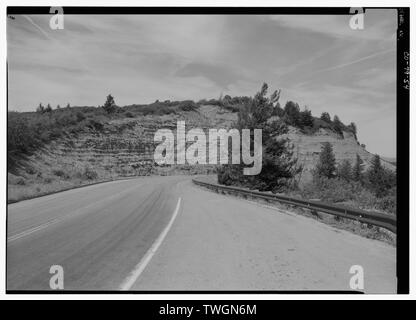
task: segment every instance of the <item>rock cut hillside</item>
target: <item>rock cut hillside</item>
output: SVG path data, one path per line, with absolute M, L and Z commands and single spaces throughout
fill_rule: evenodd
M 176 134 L 177 121 L 185 121 L 187 131 L 192 128 L 202 128 L 206 132 L 211 128 L 230 128 L 233 122 L 237 120 L 237 113 L 218 106 L 210 105 L 202 105 L 194 110 L 160 115 L 139 115 L 111 120 L 101 129 L 87 128 L 75 134 L 68 134 L 50 143 L 26 158 L 12 176 L 19 176 L 31 181 L 40 180 L 47 182 L 55 179 L 66 180 L 85 174 L 90 175 L 92 179 L 99 178 L 112 178 L 121 176 L 187 174 L 215 173 L 215 165 L 170 165 L 158 166 L 153 159 L 154 150 L 157 144 L 154 140 L 154 133 L 161 128 L 170 129 Z M 338 162 L 347 159 L 354 163 L 357 154 L 363 159 L 364 165 L 368 166 L 373 155 L 360 146 L 352 133 L 344 131 L 342 135 L 329 130 L 321 128 L 313 134 L 305 134 L 298 128 L 290 127 L 286 136 L 294 146 L 294 154 L 298 159 L 298 163 L 303 166 L 303 171 L 299 177 L 300 182 L 308 181 L 311 177 L 311 171 L 316 165 L 323 142 L 330 142 L 333 146 L 334 152 Z M 395 169 L 394 165 L 386 161 L 382 160 L 383 165 L 391 170 Z
M 298 164 L 302 165 L 303 170 L 299 179 L 302 183 L 308 181 L 312 178 L 312 171 L 318 162 L 321 149 L 322 143 L 327 142 L 332 144 L 337 163 L 340 163 L 344 160 L 349 160 L 353 166 L 355 162 L 357 153 L 361 157 L 365 170 L 369 167 L 374 154 L 370 153 L 362 146 L 358 142 L 355 137 L 351 132 L 343 131 L 341 135 L 330 130 L 321 128 L 313 134 L 303 134 L 299 128 L 290 127 L 289 133 L 283 136 L 288 138 L 293 145 L 294 156 L 298 158 Z M 392 164 L 384 160 L 381 160 L 383 166 L 393 171 L 397 168 Z
M 101 129 L 87 128 L 75 134 L 67 134 L 38 150 L 21 163 L 15 174 L 24 177 L 52 177 L 57 175 L 63 178 L 74 175 L 78 171 L 80 175 L 87 168 L 96 173 L 98 177 L 111 178 L 122 176 L 188 174 L 206 174 L 215 172 L 215 165 L 194 166 L 186 165 L 157 165 L 154 160 L 154 150 L 158 143 L 154 143 L 154 135 L 158 129 L 171 129 L 176 138 L 177 121 L 185 121 L 187 131 L 193 128 L 201 128 L 207 133 L 209 128 L 228 129 L 236 118 L 236 114 L 223 110 L 218 107 L 208 105 L 199 107 L 196 111 L 187 111 L 162 115 L 149 115 L 111 120 Z

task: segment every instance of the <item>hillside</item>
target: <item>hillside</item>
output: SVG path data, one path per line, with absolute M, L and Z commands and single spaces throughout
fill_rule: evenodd
M 323 142 L 331 142 L 337 163 L 340 163 L 344 160 L 348 160 L 353 164 L 356 160 L 357 153 L 363 161 L 365 171 L 370 166 L 370 162 L 374 155 L 366 150 L 365 148 L 358 143 L 354 135 L 344 130 L 341 135 L 328 129 L 320 129 L 313 134 L 304 134 L 297 128 L 291 127 L 288 134 L 284 135 L 290 140 L 294 147 L 294 155 L 298 158 L 298 162 L 303 168 L 300 179 L 302 183 L 309 181 L 312 177 L 312 171 L 315 167 L 318 161 L 321 148 Z M 382 159 L 382 164 L 384 167 L 394 171 L 396 167 L 393 164 Z
M 140 114 L 124 116 L 124 114 L 104 122 L 102 126 L 78 125 L 72 131 L 63 133 L 59 138 L 54 139 L 26 155 L 20 156 L 17 160 L 13 157 L 13 168 L 9 163 L 8 178 L 8 201 L 14 201 L 53 191 L 96 181 L 114 179 L 121 177 L 144 175 L 202 174 L 215 173 L 215 166 L 211 165 L 197 166 L 184 165 L 166 166 L 158 166 L 154 161 L 153 156 L 155 147 L 158 143 L 153 142 L 155 132 L 159 129 L 170 129 L 176 133 L 176 122 L 183 119 L 186 123 L 186 130 L 197 127 L 205 129 L 214 128 L 228 128 L 236 118 L 236 114 L 218 107 L 206 105 L 191 111 L 176 110 L 167 114 Z
M 166 128 L 176 132 L 177 121 L 185 120 L 187 130 L 198 127 L 206 131 L 210 128 L 228 128 L 238 119 L 234 110 L 216 105 L 199 105 L 198 107 L 174 109 L 159 109 L 146 106 L 129 106 L 115 117 L 102 120 L 97 124 L 93 118 L 89 118 L 88 112 L 101 112 L 97 108 L 85 107 L 75 111 L 79 122 L 71 130 L 62 132 L 53 139 L 18 160 L 13 168 L 9 168 L 8 179 L 9 187 L 8 200 L 13 201 L 90 182 L 113 179 L 120 177 L 143 175 L 202 174 L 215 173 L 215 165 L 169 165 L 159 166 L 154 162 L 153 155 L 156 144 L 153 140 L 157 129 Z M 313 133 L 306 134 L 301 129 L 290 126 L 287 136 L 294 147 L 294 154 L 304 169 L 299 178 L 302 183 L 311 179 L 311 170 L 317 163 L 322 142 L 332 142 L 337 161 L 348 159 L 354 162 L 356 154 L 359 154 L 367 167 L 373 155 L 358 144 L 353 134 L 345 130 L 342 135 L 328 128 L 321 128 Z M 395 166 L 383 160 L 383 165 L 393 170 Z M 37 113 L 27 113 L 29 117 Z M 82 117 L 79 112 L 88 114 Z M 59 109 L 52 112 L 64 112 Z M 141 111 L 146 108 L 146 112 Z

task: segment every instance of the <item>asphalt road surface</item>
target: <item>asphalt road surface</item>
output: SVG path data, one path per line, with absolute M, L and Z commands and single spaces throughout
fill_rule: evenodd
M 396 251 L 394 247 L 379 241 L 367 239 L 326 225 L 312 219 L 229 196 L 220 195 L 193 185 L 190 177 L 149 177 L 105 183 L 76 189 L 8 205 L 7 290 L 50 290 L 51 265 L 62 266 L 64 290 L 137 290 L 141 291 L 190 290 L 350 290 L 350 266 L 357 265 L 362 266 L 365 293 L 396 293 Z

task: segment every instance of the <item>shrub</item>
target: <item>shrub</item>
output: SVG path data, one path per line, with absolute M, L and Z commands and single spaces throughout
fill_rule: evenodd
M 60 115 L 57 115 L 55 119 L 56 119 L 56 123 L 62 127 L 67 127 L 76 124 L 78 120 L 74 115 L 72 112 L 65 112 Z
M 335 177 L 336 167 L 336 161 L 332 146 L 329 142 L 326 142 L 322 144 L 322 145 L 318 163 L 315 170 L 315 174 L 319 177 L 331 178 Z
M 54 180 L 50 177 L 45 177 L 43 180 L 44 183 L 48 184 L 52 182 Z
M 305 185 L 302 191 L 303 197 L 308 198 L 317 198 L 323 201 L 330 202 L 343 202 L 351 200 L 355 198 L 356 193 L 358 193 L 363 189 L 361 185 L 357 183 L 353 182 L 349 182 L 345 180 L 339 179 L 330 179 L 326 177 L 319 177 L 315 176 L 312 182 Z
M 60 169 L 56 169 L 51 172 L 56 176 L 66 179 L 70 178 L 69 177 L 69 174 L 64 171 L 65 170 Z
M 24 178 L 20 177 L 19 178 L 18 180 L 17 178 L 16 184 L 19 185 L 26 185 L 26 182 Z
M 363 160 L 361 158 L 357 153 L 356 155 L 356 161 L 352 170 L 352 178 L 353 180 L 361 182 L 363 178 L 363 174 L 364 166 Z
M 393 188 L 396 184 L 396 177 L 395 173 L 383 167 L 381 164 L 380 155 L 375 155 L 371 161 L 371 165 L 366 174 L 366 181 L 365 183 L 368 189 L 372 190 L 376 196 L 380 198 L 385 196 L 388 194 L 389 190 Z
M 305 107 L 305 108 L 301 113 L 300 111 L 299 120 L 299 124 L 304 127 L 313 127 L 314 124 L 314 120 L 310 110 Z
M 329 129 L 332 130 L 332 128 L 331 123 L 329 123 L 319 118 L 314 118 L 313 130 L 316 131 L 317 131 L 321 128 L 325 129 Z
M 206 103 L 210 105 L 223 106 L 222 101 L 217 99 L 211 99 Z
M 355 123 L 353 122 L 352 121 L 348 127 L 352 133 L 353 133 L 355 138 L 357 139 L 357 127 Z
M 323 112 L 321 115 L 320 119 L 326 122 L 327 123 L 331 123 L 331 118 L 328 112 Z
M 352 178 L 352 168 L 351 164 L 349 160 L 343 160 L 341 164 L 337 166 L 337 175 L 338 177 L 347 181 L 350 181 Z
M 89 127 L 98 131 L 102 130 L 104 126 L 101 122 L 94 119 L 89 119 L 87 125 Z
M 347 203 L 352 206 L 370 210 L 378 210 L 396 215 L 396 189 L 394 188 L 389 190 L 388 194 L 383 197 L 379 198 L 370 190 L 365 187 L 362 183 L 355 181 L 348 181 L 343 179 L 335 178 L 330 179 L 323 177 L 314 176 L 313 180 L 305 185 L 300 192 L 301 196 L 306 199 L 319 199 L 322 201 L 332 203 L 342 202 Z
M 43 105 L 41 104 L 43 103 L 40 103 L 36 110 L 37 113 L 44 113 L 45 109 Z
M 190 100 L 186 100 L 179 103 L 178 108 L 183 111 L 195 111 L 197 109 L 197 105 L 194 101 Z
M 8 153 L 27 153 L 29 150 L 37 145 L 36 136 L 34 129 L 20 114 L 13 112 L 8 113 L 7 141 Z
M 342 123 L 337 115 L 335 115 L 334 118 L 333 122 L 334 128 L 334 129 L 337 133 L 342 134 L 342 132 L 345 128 L 345 125 Z
M 85 116 L 81 111 L 77 111 L 76 114 L 76 118 L 78 122 L 79 122 L 83 121 L 86 117 Z
M 25 179 L 22 177 L 18 176 L 8 173 L 7 179 L 7 183 L 11 185 L 25 185 L 26 183 Z
M 98 175 L 96 171 L 95 171 L 89 167 L 85 167 L 83 174 L 83 178 L 89 180 L 93 180 L 97 179 Z
M 284 109 L 284 113 L 283 117 L 286 123 L 290 125 L 298 127 L 299 125 L 300 127 L 300 117 L 301 117 L 299 105 L 297 103 L 290 101 L 288 101 L 285 106 Z
M 111 94 L 109 94 L 106 99 L 106 101 L 103 106 L 102 108 L 109 114 L 114 113 L 116 111 L 117 107 L 115 103 L 114 99 Z
M 25 170 L 27 174 L 31 174 L 32 175 L 36 173 L 35 169 L 31 167 L 26 167 L 26 170 Z
M 396 188 L 392 188 L 387 195 L 381 198 L 376 199 L 375 205 L 376 209 L 389 212 L 396 214 L 397 204 Z

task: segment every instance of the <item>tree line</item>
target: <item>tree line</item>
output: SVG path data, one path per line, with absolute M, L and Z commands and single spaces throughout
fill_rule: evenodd
M 324 142 L 319 156 L 319 160 L 313 173 L 315 179 L 323 178 L 330 179 L 341 179 L 347 182 L 353 181 L 358 182 L 371 191 L 378 197 L 384 197 L 390 190 L 396 186 L 396 173 L 382 166 L 380 156 L 376 154 L 371 160 L 369 168 L 364 172 L 364 163 L 360 156 L 357 153 L 354 165 L 348 160 L 343 160 L 341 163 L 337 164 L 331 143 Z
M 309 126 L 314 122 L 319 121 L 336 126 L 341 130 L 345 130 L 345 126 L 335 115 L 333 121 L 327 112 L 323 112 L 320 119 L 313 118 L 309 109 L 301 111 L 296 103 L 288 101 L 283 109 L 279 105 L 280 91 L 274 91 L 271 95 L 267 95 L 268 88 L 267 84 L 263 84 L 261 90 L 252 98 L 246 101 L 238 110 L 238 119 L 234 127 L 238 129 L 262 129 L 263 135 L 263 156 L 262 169 L 259 175 L 253 176 L 243 176 L 243 165 L 229 164 L 220 166 L 217 171 L 218 183 L 228 185 L 236 185 L 262 191 L 281 192 L 300 194 L 304 197 L 321 198 L 325 201 L 334 202 L 352 201 L 354 205 L 370 208 L 375 208 L 395 213 L 396 201 L 396 173 L 382 166 L 380 155 L 374 155 L 367 170 L 360 156 L 356 153 L 355 162 L 346 159 L 337 164 L 332 145 L 328 142 L 323 144 L 316 166 L 313 170 L 313 181 L 301 188 L 296 182 L 302 170 L 302 166 L 298 164 L 293 152 L 293 147 L 288 139 L 280 137 L 288 132 L 288 125 L 297 126 Z M 352 122 L 347 128 L 356 135 L 356 125 Z

